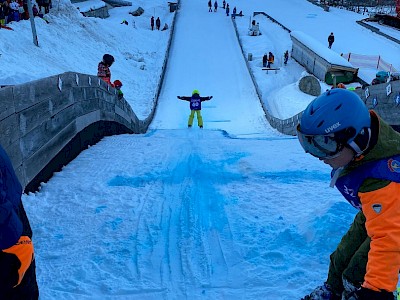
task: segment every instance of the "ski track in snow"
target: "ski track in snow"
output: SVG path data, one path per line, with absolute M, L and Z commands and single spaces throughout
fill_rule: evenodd
M 234 253 L 226 253 L 232 250 L 232 235 L 224 207 L 224 199 L 215 188 L 215 180 L 222 186 L 230 180 L 219 172 L 219 166 L 215 166 L 215 162 L 207 161 L 206 157 L 197 144 L 201 142 L 201 136 L 202 132 L 198 131 L 193 136 L 182 142 L 178 151 L 173 151 L 163 154 L 162 162 L 149 174 L 140 180 L 120 177 L 111 181 L 111 185 L 121 186 L 126 185 L 134 185 L 148 181 L 152 189 L 159 188 L 157 201 L 149 195 L 149 187 L 143 194 L 133 235 L 135 242 L 134 268 L 138 281 L 152 282 L 155 286 L 171 286 L 185 298 L 193 291 L 187 291 L 187 287 L 197 286 L 210 289 L 222 286 L 221 278 L 226 278 L 229 274 L 229 264 L 237 263 L 233 258 L 233 262 L 226 260 Z M 155 177 L 162 179 L 162 185 L 152 182 Z M 150 198 L 154 201 L 146 201 Z
M 293 138 L 283 137 L 238 138 L 221 131 L 192 129 L 178 130 L 153 130 L 144 135 L 126 135 L 105 138 L 102 142 L 86 150 L 41 188 L 41 192 L 30 195 L 30 205 L 39 202 L 31 221 L 34 227 L 39 276 L 43 299 L 183 299 L 240 299 L 242 294 L 251 299 L 261 299 L 264 295 L 290 300 L 291 289 L 305 290 L 304 281 L 316 275 L 303 266 L 321 269 L 321 275 L 325 272 L 326 260 L 314 258 L 321 257 L 320 248 L 324 249 L 326 259 L 343 231 L 347 229 L 350 211 L 347 204 L 342 202 L 332 208 L 328 201 L 317 214 L 323 216 L 315 220 L 308 210 L 299 210 L 303 203 L 319 200 L 319 195 L 310 191 L 326 187 L 329 170 L 319 171 L 318 162 L 298 159 L 305 156 Z M 278 154 L 290 157 L 287 161 L 277 162 L 272 159 L 264 159 L 266 148 L 271 158 Z M 337 212 L 344 209 L 342 226 L 337 226 Z M 283 279 L 288 289 L 288 296 L 281 290 Z M 90 178 L 90 183 L 82 182 L 80 178 Z M 304 185 L 302 189 L 294 188 L 298 184 Z M 48 197 L 57 192 L 58 198 Z M 49 220 L 40 216 L 52 215 Z M 285 252 L 294 254 L 285 258 Z M 327 191 L 333 195 L 336 191 Z

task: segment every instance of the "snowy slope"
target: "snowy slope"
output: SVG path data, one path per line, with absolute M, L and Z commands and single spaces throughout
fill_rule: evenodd
M 189 3 L 183 1 L 177 17 L 176 30 L 169 60 L 169 66 L 162 89 L 156 116 L 150 128 L 165 128 L 172 129 L 183 128 L 187 126 L 187 118 L 190 111 L 188 102 L 176 99 L 177 95 L 190 95 L 194 89 L 198 89 L 202 97 L 212 95 L 213 99 L 208 102 L 204 102 L 202 111 L 205 127 L 209 129 L 222 129 L 234 133 L 258 132 L 272 131 L 264 116 L 261 106 L 245 64 L 235 33 L 231 19 L 221 13 L 210 13 L 204 9 L 204 3 L 200 1 Z
M 234 35 L 231 22 L 221 10 L 208 14 L 205 0 L 183 0 L 177 21 L 176 34 L 155 120 L 147 134 L 109 137 L 85 151 L 58 173 L 36 193 L 22 196 L 33 229 L 41 300 L 54 299 L 273 299 L 289 300 L 299 299 L 325 280 L 331 253 L 350 224 L 356 211 L 342 199 L 337 190 L 328 188 L 330 168 L 304 153 L 295 137 L 280 136 L 266 124 Z M 151 103 L 162 54 L 156 51 L 165 46 L 166 36 L 161 32 L 151 32 L 148 27 L 149 16 L 156 14 L 168 20 L 165 2 L 155 1 L 134 1 L 134 6 L 146 7 L 145 17 L 127 20 L 131 23 L 136 19 L 136 28 L 122 26 L 119 20 L 129 18 L 127 8 L 114 9 L 109 20 L 85 19 L 71 11 L 66 18 L 63 6 L 47 31 L 45 25 L 40 35 L 43 47 L 38 50 L 31 46 L 28 26 L 23 23 L 15 25 L 20 31 L 20 36 L 0 32 L 3 55 L 0 62 L 8 71 L 7 80 L 32 78 L 69 70 L 93 73 L 99 57 L 104 51 L 111 51 L 118 59 L 112 68 L 113 75 L 127 82 L 125 91 L 134 110 L 138 110 L 145 116 Z M 324 42 L 333 25 L 354 24 L 355 14 L 333 10 L 330 16 L 304 0 L 261 1 L 257 0 L 230 1 L 248 17 L 252 11 L 267 11 L 287 25 L 309 33 Z M 304 107 L 311 99 L 304 99 L 295 86 L 296 76 L 300 72 L 294 61 L 289 61 L 288 71 L 258 78 L 266 99 L 273 101 L 276 111 Z M 177 100 L 176 95 L 188 95 L 195 87 L 204 95 L 213 95 L 214 99 L 204 104 L 205 129 L 187 129 L 188 103 Z M 357 49 L 357 43 L 372 41 L 368 52 L 379 51 L 382 44 L 363 31 L 349 25 L 357 39 L 347 39 L 348 31 L 336 31 L 338 51 L 345 45 Z M 288 38 L 266 21 L 263 28 L 269 44 L 264 46 L 278 53 L 287 48 Z M 390 44 L 384 49 L 393 61 L 398 60 L 398 49 Z M 32 64 L 25 54 L 26 50 L 37 60 L 45 53 L 47 63 Z M 13 64 L 17 64 L 23 76 L 13 73 Z M 243 19 L 238 24 L 244 32 L 248 22 Z M 257 40 L 248 39 L 246 46 L 249 50 Z M 270 87 L 279 80 L 279 90 Z M 62 31 L 70 38 L 63 38 Z

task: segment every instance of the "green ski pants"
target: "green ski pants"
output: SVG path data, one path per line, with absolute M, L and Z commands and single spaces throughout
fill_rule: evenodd
M 193 125 L 193 121 L 195 112 L 197 113 L 197 117 L 198 125 L 199 127 L 203 127 L 203 120 L 201 114 L 201 110 L 191 110 L 191 112 L 189 116 L 188 125 L 188 126 L 192 126 Z
M 366 272 L 366 267 L 368 259 L 368 254 L 370 247 L 370 239 L 367 234 L 365 226 L 365 222 L 366 220 L 364 214 L 360 211 L 355 217 L 353 223 L 347 233 L 343 237 L 336 250 L 330 256 L 330 264 L 327 282 L 335 293 L 340 294 L 343 292 L 344 288 L 342 280 L 342 277 L 346 278 L 349 282 L 358 287 L 363 283 Z

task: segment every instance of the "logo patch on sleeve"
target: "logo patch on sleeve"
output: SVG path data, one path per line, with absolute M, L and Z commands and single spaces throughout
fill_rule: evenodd
M 380 213 L 382 209 L 382 205 L 380 204 L 374 204 L 373 203 L 372 208 L 378 215 Z
M 388 162 L 388 166 L 391 172 L 393 172 L 400 173 L 400 162 L 396 160 L 392 159 L 389 159 Z

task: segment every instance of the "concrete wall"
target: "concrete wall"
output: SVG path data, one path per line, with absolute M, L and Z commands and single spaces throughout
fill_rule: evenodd
M 109 131 L 107 135 L 121 133 L 137 133 L 144 132 L 145 124 L 138 119 L 128 103 L 123 99 L 119 100 L 116 91 L 96 76 L 68 72 L 62 74 L 23 84 L 0 89 L 0 129 L 2 133 L 0 137 L 0 142 L 9 155 L 21 183 L 25 188 L 68 143 L 82 131 L 93 124 L 118 124 L 114 130 Z M 87 144 L 86 140 L 82 140 L 81 144 Z
M 291 35 L 292 45 L 291 58 L 295 59 L 299 64 L 305 67 L 305 69 L 322 81 L 325 81 L 325 76 L 331 67 L 331 65 L 324 59 L 319 56 L 314 52 L 302 43 L 292 36 Z
M 259 100 L 264 111 L 266 117 L 271 126 L 276 129 L 280 132 L 284 134 L 291 135 L 295 135 L 296 133 L 295 129 L 298 123 L 300 115 L 297 115 L 291 118 L 283 120 L 277 118 L 271 115 L 262 100 L 262 93 L 258 85 L 258 83 L 252 71 L 246 55 L 243 49 L 243 46 L 239 36 L 235 19 L 232 19 L 233 25 L 235 29 L 236 35 L 248 70 L 251 77 L 257 93 Z M 253 16 L 257 14 L 262 14 L 268 16 L 267 14 L 259 12 L 255 12 L 257 13 L 253 13 Z
M 333 83 L 331 75 L 335 73 L 337 82 L 348 83 L 354 81 L 357 76 L 358 69 L 353 67 L 348 61 L 338 54 L 332 51 L 330 53 L 322 51 L 317 45 L 318 41 L 314 41 L 312 37 L 300 32 L 291 32 L 290 34 L 292 42 L 292 47 L 291 58 L 295 59 L 299 64 L 305 67 L 307 71 L 308 71 L 322 81 L 331 84 Z M 329 50 L 321 45 L 323 50 L 327 51 Z
M 116 91 L 97 76 L 68 72 L 19 85 L 0 88 L 0 143 L 9 155 L 20 181 L 26 192 L 37 190 L 41 182 L 47 181 L 55 171 L 59 170 L 78 155 L 81 151 L 101 140 L 105 136 L 127 133 L 145 133 L 153 118 L 155 113 L 168 59 L 171 42 L 173 38 L 176 12 L 170 28 L 170 34 L 158 85 L 152 101 L 153 107 L 149 116 L 144 120 L 139 120 L 130 106 L 125 99 L 118 99 Z

